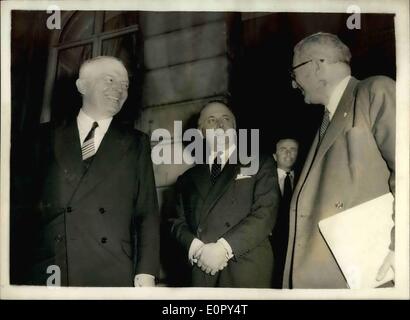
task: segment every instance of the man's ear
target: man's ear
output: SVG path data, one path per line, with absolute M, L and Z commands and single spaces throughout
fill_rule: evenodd
M 273 155 L 274 160 L 277 162 L 277 157 L 275 152 Z
M 201 125 L 199 128 L 198 126 L 198 129 L 203 139 L 207 138 L 206 137 L 206 132 Z
M 76 80 L 76 86 L 79 92 L 83 95 L 85 94 L 86 88 L 86 84 L 84 79 L 80 79 L 80 78 Z
M 204 131 L 203 129 L 202 122 L 198 120 L 197 128 L 201 134 L 204 139 L 205 137 L 205 135 L 203 131 Z

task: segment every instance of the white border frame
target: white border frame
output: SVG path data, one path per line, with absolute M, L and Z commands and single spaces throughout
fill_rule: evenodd
M 383 1 L 371 0 L 338 0 L 332 1 L 304 0 L 278 0 L 274 2 L 267 0 L 172 0 L 168 1 L 154 0 L 144 0 L 134 1 L 116 0 L 114 5 L 105 0 L 69 1 L 1 1 L 1 155 L 0 228 L 0 298 L 5 299 L 162 299 L 166 300 L 191 299 L 248 299 L 252 300 L 271 299 L 279 300 L 286 299 L 409 299 L 409 152 L 410 88 L 409 6 L 408 0 Z M 30 10 L 46 10 L 49 5 L 57 5 L 63 10 L 109 10 L 174 11 L 237 11 L 260 12 L 266 11 L 279 12 L 346 12 L 347 7 L 353 4 L 359 6 L 362 13 L 395 13 L 396 51 L 397 74 L 396 83 L 397 94 L 396 170 L 396 288 L 361 290 L 340 289 L 334 290 L 303 289 L 283 290 L 264 289 L 166 288 L 52 288 L 9 285 L 9 210 L 10 174 L 9 170 L 10 148 L 11 100 L 10 73 L 10 53 L 11 9 Z

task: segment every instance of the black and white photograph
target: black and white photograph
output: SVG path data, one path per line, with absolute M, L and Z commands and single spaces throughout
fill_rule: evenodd
M 2 299 L 221 299 L 409 299 L 409 136 L 410 122 L 409 1 L 231 1 L 67 1 L 1 1 L 1 153 L 0 294 Z

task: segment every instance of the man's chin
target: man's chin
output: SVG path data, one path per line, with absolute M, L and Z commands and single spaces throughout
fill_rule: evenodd
M 107 111 L 114 116 L 116 114 L 121 110 L 122 105 L 120 105 L 120 102 L 116 102 L 112 101 L 114 102 L 108 103 L 105 106 Z

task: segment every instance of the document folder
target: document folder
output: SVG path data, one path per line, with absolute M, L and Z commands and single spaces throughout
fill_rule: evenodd
M 349 288 L 354 289 L 375 288 L 393 279 L 395 273 L 390 269 L 385 278 L 380 281 L 376 281 L 377 273 L 385 258 L 389 251 L 389 246 L 391 239 L 391 230 L 394 224 L 392 217 L 394 203 L 394 199 L 391 193 L 389 193 L 344 211 L 333 216 L 320 221 L 319 226 L 320 231 L 337 262 L 348 284 Z

